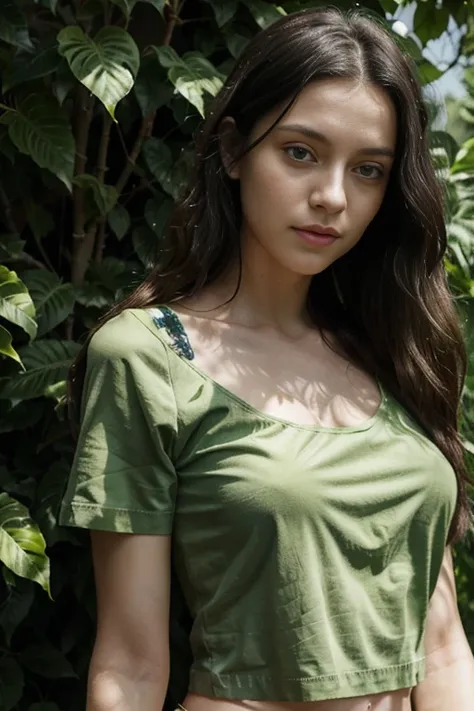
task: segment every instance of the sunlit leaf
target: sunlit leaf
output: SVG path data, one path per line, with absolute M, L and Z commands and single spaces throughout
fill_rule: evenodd
M 16 350 L 12 346 L 12 338 L 10 333 L 4 327 L 0 325 L 0 355 L 5 357 L 10 358 L 16 361 L 21 365 L 21 360 L 19 355 Z
M 71 70 L 78 80 L 84 84 L 104 105 L 115 121 L 115 110 L 117 103 L 129 93 L 133 86 L 140 64 L 140 58 L 139 51 L 132 37 L 124 29 L 117 27 L 104 27 L 97 33 L 93 39 L 84 33 L 80 26 L 68 26 L 60 31 L 58 35 L 59 51 L 67 60 Z
M 37 583 L 49 594 L 49 560 L 46 554 L 46 545 L 43 537 L 38 527 L 31 518 L 26 507 L 5 493 L 0 493 L 0 559 L 6 567 L 13 571 L 18 576 L 32 580 Z
M 197 52 L 189 52 L 181 57 L 170 47 L 154 47 L 162 67 L 168 68 L 168 77 L 175 89 L 197 108 L 200 114 L 204 117 L 204 93 L 215 96 L 222 86 L 224 77 L 219 74 L 217 70 L 207 59 Z
M 7 267 L 0 265 L 0 316 L 11 323 L 21 328 L 26 332 L 30 339 L 35 339 L 37 332 L 37 325 L 35 319 L 35 307 L 27 287 L 14 271 L 10 271 Z

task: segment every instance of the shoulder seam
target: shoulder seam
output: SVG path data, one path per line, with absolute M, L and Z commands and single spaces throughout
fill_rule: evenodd
M 161 345 L 166 358 L 167 367 L 168 383 L 173 395 L 174 408 L 175 412 L 175 421 L 176 431 L 178 434 L 179 426 L 179 419 L 178 408 L 174 386 L 173 380 L 171 376 L 171 368 L 169 358 L 169 353 L 168 349 L 163 341 L 154 330 L 143 321 L 132 311 L 129 313 L 145 328 L 151 333 Z

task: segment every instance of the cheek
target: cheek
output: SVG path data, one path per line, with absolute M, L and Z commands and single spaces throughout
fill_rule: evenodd
M 273 154 L 269 155 L 263 153 L 251 157 L 242 168 L 240 175 L 240 184 L 242 207 L 244 214 L 250 217 L 255 212 L 266 214 L 266 219 L 270 219 L 278 213 L 280 208 L 292 201 L 292 185 L 280 162 Z

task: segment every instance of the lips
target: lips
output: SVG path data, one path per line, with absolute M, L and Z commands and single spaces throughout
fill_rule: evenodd
M 328 246 L 334 243 L 339 237 L 333 235 L 326 232 L 324 233 L 316 232 L 314 229 L 309 231 L 305 229 L 294 228 L 297 235 L 301 239 L 309 245 L 313 247 L 323 247 Z
M 327 236 L 336 237 L 334 238 L 340 237 L 340 233 L 333 228 L 320 225 L 310 225 L 296 228 L 297 230 L 302 231 L 308 233 L 313 233 L 317 235 Z

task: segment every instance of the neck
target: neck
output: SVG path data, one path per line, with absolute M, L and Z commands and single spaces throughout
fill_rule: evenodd
M 242 239 L 242 266 L 240 284 L 239 279 L 240 268 L 238 264 L 233 265 L 218 281 L 207 288 L 197 298 L 196 310 L 212 311 L 215 318 L 241 324 L 251 328 L 265 328 L 277 331 L 294 338 L 306 333 L 311 322 L 308 315 L 306 305 L 311 276 L 296 274 L 284 268 L 264 250 L 256 239 Z M 224 303 L 231 298 L 229 303 Z

